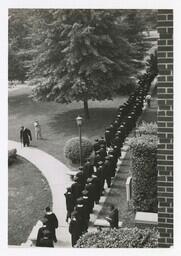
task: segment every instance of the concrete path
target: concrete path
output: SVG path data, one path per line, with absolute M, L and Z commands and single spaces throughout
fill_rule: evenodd
M 66 217 L 66 207 L 64 194 L 67 186 L 71 185 L 72 182 L 68 174 L 69 169 L 57 159 L 41 150 L 34 147 L 22 147 L 20 143 L 13 141 L 8 141 L 8 149 L 17 148 L 17 154 L 23 157 L 29 161 L 33 164 L 40 170 L 47 180 L 51 189 L 53 202 L 53 210 L 57 216 L 59 223 L 59 227 L 57 230 L 57 237 L 58 241 L 55 245 L 55 247 L 71 247 L 70 235 L 68 231 L 68 225 L 65 221 Z

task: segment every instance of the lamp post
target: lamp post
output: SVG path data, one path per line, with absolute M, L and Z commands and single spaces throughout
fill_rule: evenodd
M 81 130 L 83 118 L 80 116 L 79 115 L 76 119 L 77 125 L 79 128 L 79 133 L 80 147 L 80 166 L 82 166 L 82 137 Z

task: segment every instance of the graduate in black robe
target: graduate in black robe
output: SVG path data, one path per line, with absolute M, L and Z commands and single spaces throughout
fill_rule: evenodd
M 71 235 L 72 248 L 73 246 L 74 248 L 74 244 L 75 246 L 82 233 L 82 228 L 76 215 L 78 214 L 74 215 L 73 215 L 70 222 L 69 227 L 69 231 Z
M 66 201 L 66 210 L 67 208 L 66 222 L 68 222 L 68 219 L 71 218 L 71 213 L 73 212 L 74 208 L 74 201 L 73 196 L 71 190 L 70 186 L 69 189 L 68 187 L 66 193 L 64 193 L 64 194 Z
M 56 216 L 52 211 L 51 213 L 50 207 L 46 207 L 46 213 L 44 217 L 47 218 L 48 222 L 47 220 L 47 226 L 48 228 L 51 232 L 53 236 L 53 241 L 56 242 L 57 242 L 56 233 L 55 234 L 55 229 L 58 228 L 58 220 Z
M 30 143 L 31 140 L 32 142 L 32 137 L 31 132 L 28 128 L 24 128 L 24 126 L 22 126 L 20 132 L 20 138 L 21 144 L 22 142 L 24 147 L 27 146 L 29 147 Z
M 50 230 L 48 229 L 47 224 L 48 220 L 45 218 L 44 217 L 43 225 L 39 230 L 37 235 L 36 246 L 39 247 L 54 247 L 53 240 L 53 236 Z
M 119 218 L 118 214 L 119 215 L 118 209 L 113 206 L 115 205 L 110 205 L 110 212 L 109 216 L 105 218 L 110 224 L 110 227 L 113 228 L 118 228 Z

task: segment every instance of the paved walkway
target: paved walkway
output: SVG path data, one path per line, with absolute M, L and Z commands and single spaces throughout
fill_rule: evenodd
M 8 149 L 17 148 L 17 154 L 23 157 L 29 161 L 33 164 L 40 170 L 47 180 L 51 189 L 53 202 L 53 210 L 56 214 L 58 218 L 59 222 L 59 227 L 57 230 L 57 237 L 58 241 L 55 245 L 55 247 L 71 247 L 70 235 L 68 232 L 68 225 L 65 221 L 66 217 L 66 207 L 64 195 L 67 186 L 69 186 L 72 182 L 67 174 L 70 170 L 58 160 L 52 156 L 34 147 L 22 147 L 20 143 L 13 141 L 9 141 L 8 145 Z

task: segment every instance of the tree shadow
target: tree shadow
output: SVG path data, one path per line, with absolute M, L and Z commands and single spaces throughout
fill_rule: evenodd
M 56 133 L 62 133 L 66 136 L 70 136 L 73 135 L 77 136 L 78 132 L 78 128 L 76 122 L 76 117 L 79 115 L 83 117 L 82 134 L 86 136 L 99 136 L 104 135 L 105 128 L 112 122 L 116 114 L 116 108 L 91 108 L 90 111 L 90 119 L 86 120 L 84 117 L 84 114 L 82 109 L 71 110 L 60 114 L 56 114 L 53 116 L 48 124 Z

